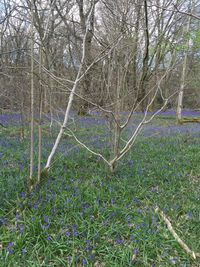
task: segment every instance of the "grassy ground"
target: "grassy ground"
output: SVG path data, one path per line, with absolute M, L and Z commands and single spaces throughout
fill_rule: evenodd
M 172 121 L 159 119 L 154 126 L 157 132 L 152 131 L 153 124 L 138 140 L 133 150 L 123 159 L 115 173 L 111 175 L 101 161 L 97 158 L 76 147 L 68 152 L 75 144 L 71 141 L 64 139 L 52 169 L 48 180 L 41 188 L 34 191 L 27 199 L 25 195 L 26 178 L 28 174 L 28 139 L 21 141 L 12 133 L 17 131 L 12 127 L 8 130 L 2 130 L 0 134 L 1 149 L 0 154 L 1 165 L 0 172 L 0 199 L 1 203 L 0 216 L 0 266 L 94 266 L 98 267 L 155 266 L 191 266 L 196 267 L 200 264 L 200 260 L 194 261 L 182 250 L 166 227 L 162 220 L 154 210 L 158 206 L 170 218 L 174 228 L 183 240 L 196 252 L 200 252 L 200 153 L 200 135 L 195 131 L 187 132 L 197 126 L 190 125 L 181 133 L 185 126 L 181 126 L 180 131 L 172 131 L 173 134 L 162 135 L 160 126 L 167 129 Z M 79 134 L 83 140 L 91 139 L 91 133 L 94 133 L 93 144 L 100 147 L 105 143 L 94 136 L 100 132 L 104 142 L 106 136 L 101 125 L 94 125 L 91 121 L 90 125 L 86 123 Z M 44 159 L 49 151 L 53 138 L 46 138 L 43 154 Z M 23 213 L 17 212 L 15 207 L 20 210 L 26 199 L 26 205 Z

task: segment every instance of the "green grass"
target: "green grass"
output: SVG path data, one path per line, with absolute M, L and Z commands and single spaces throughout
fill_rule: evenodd
M 155 211 L 156 206 L 163 210 L 170 219 L 174 228 L 180 236 L 194 252 L 200 252 L 200 163 L 200 156 L 199 139 L 182 135 L 165 138 L 139 138 L 134 148 L 119 164 L 115 173 L 111 175 L 101 161 L 82 150 L 64 156 L 60 153 L 50 173 L 49 181 L 27 198 L 25 208 L 23 212 L 16 212 L 16 208 L 21 211 L 25 198 L 18 194 L 25 189 L 25 181 L 28 174 L 28 139 L 20 143 L 12 137 L 6 136 L 2 133 L 0 138 L 4 138 L 8 140 L 3 148 L 3 155 L 0 160 L 5 163 L 0 172 L 1 195 L 0 258 L 0 267 L 19 266 L 106 266 L 111 267 L 142 266 L 198 266 L 200 259 L 194 262 L 180 247 Z M 20 169 L 21 158 L 25 158 L 26 164 Z M 2 222 L 5 216 L 7 221 Z

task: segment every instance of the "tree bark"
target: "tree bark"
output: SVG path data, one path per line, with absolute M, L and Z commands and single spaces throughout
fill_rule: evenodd
M 143 60 L 143 65 L 142 74 L 140 82 L 139 91 L 139 97 L 138 102 L 141 102 L 141 108 L 143 112 L 144 112 L 147 105 L 146 97 L 147 87 L 148 72 L 149 66 L 148 67 L 149 59 L 149 30 L 148 15 L 148 11 L 147 0 L 144 0 L 144 16 L 145 26 L 144 24 L 145 30 L 145 34 L 144 32 L 145 38 L 145 50 Z
M 30 147 L 30 174 L 28 184 L 28 188 L 30 192 L 32 189 L 33 172 L 34 166 L 34 9 L 33 11 L 34 5 L 34 0 L 31 0 L 31 128 Z
M 94 5 L 94 0 L 90 8 L 90 12 L 87 19 L 86 25 L 86 29 L 83 41 L 82 56 L 81 63 L 79 67 L 79 70 L 77 75 L 72 89 L 70 93 L 66 111 L 65 113 L 64 120 L 61 127 L 58 135 L 55 142 L 50 154 L 47 160 L 46 166 L 45 167 L 44 172 L 48 172 L 49 169 L 51 164 L 52 159 L 55 154 L 62 137 L 68 122 L 69 117 L 69 113 L 71 109 L 72 103 L 74 98 L 75 92 L 78 86 L 83 69 L 86 56 L 86 47 L 87 37 L 89 30 L 90 24 L 90 20 L 93 13 Z
M 183 62 L 183 66 L 181 75 L 180 88 L 178 96 L 177 113 L 177 122 L 180 123 L 181 123 L 182 117 L 183 99 L 184 92 L 186 79 L 187 70 L 188 52 L 190 44 L 190 38 L 188 38 L 187 45 Z M 189 33 L 190 28 L 191 24 L 191 16 L 188 16 L 188 20 L 185 32 L 188 33 Z M 195 4 L 194 0 L 192 0 L 190 1 L 191 7 L 191 13 L 193 13 Z

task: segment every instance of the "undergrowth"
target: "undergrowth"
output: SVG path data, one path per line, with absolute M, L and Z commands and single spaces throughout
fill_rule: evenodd
M 200 260 L 194 261 L 182 250 L 166 227 L 162 220 L 154 210 L 158 206 L 169 217 L 175 230 L 194 252 L 200 252 L 200 175 L 200 157 L 199 138 L 180 134 L 173 137 L 139 138 L 136 144 L 129 154 L 120 162 L 114 174 L 109 174 L 108 170 L 100 159 L 88 153 L 81 149 L 73 151 L 63 156 L 63 150 L 58 153 L 57 158 L 50 172 L 49 179 L 40 189 L 36 190 L 28 197 L 25 192 L 28 169 L 28 140 L 21 141 L 15 138 L 6 136 L 1 133 L 1 142 L 2 150 L 0 155 L 2 166 L 0 170 L 1 213 L 0 218 L 0 266 L 39 266 L 112 266 L 116 267 L 137 266 L 198 266 Z M 26 204 L 21 214 L 20 210 L 26 199 Z M 47 154 L 49 147 L 47 146 L 43 156 Z M 69 142 L 66 138 L 63 143 Z

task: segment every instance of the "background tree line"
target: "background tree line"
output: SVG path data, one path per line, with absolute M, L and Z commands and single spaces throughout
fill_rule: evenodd
M 184 58 L 187 53 L 187 64 L 184 79 L 184 97 L 183 101 L 184 107 L 197 109 L 200 107 L 199 86 L 199 44 L 200 38 L 199 21 L 192 17 L 188 26 L 188 16 L 178 11 L 191 12 L 192 1 L 168 0 L 153 0 L 149 1 L 129 0 L 120 1 L 116 0 L 95 0 L 86 41 L 84 69 L 92 64 L 80 83 L 73 104 L 73 109 L 80 113 L 87 113 L 89 109 L 100 106 L 113 111 L 129 111 L 134 106 L 144 111 L 147 104 L 152 97 L 155 89 L 152 89 L 166 71 L 170 70 L 161 81 L 160 85 L 161 89 L 156 96 L 155 100 L 151 106 L 152 111 L 158 109 L 163 103 L 163 99 L 179 89 L 181 81 Z M 89 13 L 91 1 L 81 0 L 48 0 L 44 1 L 33 0 L 34 84 L 35 109 L 39 113 L 40 105 L 40 100 L 42 96 L 42 112 L 54 114 L 58 111 L 62 111 L 66 106 L 70 90 L 71 82 L 76 77 L 81 61 L 83 39 L 86 29 L 86 23 Z M 30 109 L 31 37 L 31 2 L 27 0 L 18 1 L 12 0 L 2 1 L 0 8 L 0 101 L 1 111 L 15 111 L 28 114 Z M 106 50 L 110 49 L 119 37 L 121 41 L 101 60 L 94 63 L 96 56 Z M 193 14 L 199 15 L 199 1 L 193 1 Z M 174 97 L 168 103 L 168 108 L 176 107 L 178 98 Z

